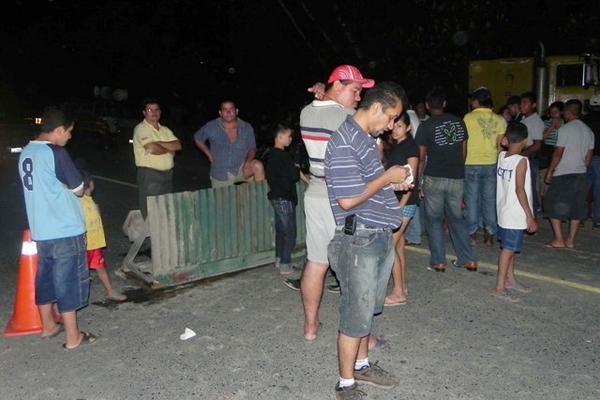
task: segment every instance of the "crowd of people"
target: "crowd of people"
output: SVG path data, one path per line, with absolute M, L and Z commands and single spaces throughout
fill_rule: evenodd
M 522 251 L 525 232 L 535 233 L 542 215 L 550 220 L 554 235 L 547 248 L 574 248 L 580 222 L 591 216 L 594 226 L 600 226 L 600 95 L 593 96 L 586 116 L 579 100 L 551 103 L 546 122 L 538 115 L 535 95 L 528 93 L 513 97 L 495 114 L 490 90 L 483 87 L 470 93 L 471 111 L 462 118 L 446 112 L 447 101 L 444 89 L 434 86 L 412 111 L 403 87 L 393 82 L 374 83 L 352 65 L 336 66 L 325 84 L 312 86 L 316 98 L 300 112 L 300 133 L 311 164 L 306 175 L 286 150 L 292 142 L 293 129 L 282 123 L 272 130 L 273 147 L 262 161 L 256 160 L 256 143 L 252 126 L 238 117 L 238 110 L 233 100 L 222 101 L 217 118 L 203 125 L 194 136 L 194 143 L 211 164 L 210 177 L 212 188 L 268 179 L 268 198 L 274 209 L 276 265 L 286 285 L 301 292 L 304 315 L 304 340 L 315 341 L 320 331 L 319 310 L 328 270 L 338 282 L 327 289 L 341 294 L 338 342 L 339 378 L 334 390 L 337 399 L 359 399 L 365 396 L 357 381 L 389 389 L 397 384 L 399 379 L 368 359 L 369 351 L 382 343 L 372 332 L 373 317 L 385 308 L 408 303 L 406 244 L 420 244 L 422 235 L 428 235 L 430 269 L 443 273 L 448 266 L 445 241 L 447 230 L 456 256 L 451 265 L 474 272 L 479 267 L 472 247 L 479 243 L 479 231 L 486 247 L 501 243 L 496 286 L 489 292 L 496 298 L 511 302 L 519 301 L 515 293 L 531 291 L 514 277 L 515 254 Z M 100 217 L 91 196 L 94 183 L 74 165 L 64 147 L 70 138 L 74 122 L 57 108 L 45 111 L 40 136 L 25 147 L 18 162 L 32 237 L 38 244 L 39 266 L 36 278 L 36 300 L 43 320 L 43 338 L 66 332 L 65 350 L 96 341 L 95 334 L 79 331 L 76 311 L 87 305 L 89 294 L 89 268 L 96 269 L 109 299 L 122 302 L 126 297 L 114 290 L 104 268 L 101 247 L 105 246 Z M 147 218 L 146 197 L 172 192 L 174 155 L 182 145 L 171 130 L 160 123 L 161 109 L 158 100 L 146 99 L 142 108 L 143 119 L 134 129 L 133 144 L 142 217 Z M 307 186 L 304 196 L 307 262 L 294 266 L 291 255 L 296 243 L 296 183 L 301 179 Z M 55 302 L 63 324 L 54 323 L 52 308 Z M 569 231 L 565 238 L 561 224 L 567 220 Z

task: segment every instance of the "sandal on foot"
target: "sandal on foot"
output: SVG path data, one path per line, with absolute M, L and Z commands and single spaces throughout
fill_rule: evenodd
M 110 301 L 121 302 L 125 301 L 127 300 L 127 296 L 118 292 L 114 292 L 106 296 L 106 299 Z
M 83 345 L 87 344 L 91 344 L 95 342 L 97 340 L 97 336 L 89 332 L 81 332 L 82 336 L 80 343 L 76 346 L 72 348 L 67 347 L 65 342 L 62 346 L 65 351 L 75 350 L 76 349 Z
M 64 332 L 64 326 L 61 324 L 56 324 L 58 325 L 58 329 L 56 331 L 49 335 L 45 336 L 39 336 L 43 339 L 48 339 L 53 338 L 57 336 L 61 333 Z
M 389 297 L 386 297 L 384 303 L 384 307 L 392 307 L 397 306 L 404 305 L 408 302 L 407 301 L 406 299 L 400 300 L 390 300 Z

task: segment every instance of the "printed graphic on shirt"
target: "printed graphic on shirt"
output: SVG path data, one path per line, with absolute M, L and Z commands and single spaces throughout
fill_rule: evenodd
M 503 168 L 499 166 L 497 170 L 497 174 L 500 179 L 510 182 L 512 179 L 513 175 L 513 171 L 514 170 L 510 169 Z
M 462 124 L 458 122 L 452 121 L 447 121 L 435 127 L 434 141 L 436 145 L 441 146 L 450 146 L 456 143 L 465 141 L 465 133 Z
M 482 135 L 486 140 L 495 142 L 497 137 L 497 133 L 503 128 L 498 125 L 500 125 L 499 120 L 494 118 L 486 118 L 480 117 L 476 119 L 481 131 Z

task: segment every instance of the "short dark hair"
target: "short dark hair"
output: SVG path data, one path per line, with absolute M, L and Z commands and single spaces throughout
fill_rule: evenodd
M 569 99 L 565 104 L 565 111 L 568 111 L 567 110 L 573 114 L 578 117 L 582 114 L 581 113 L 583 106 L 581 101 L 577 99 Z
M 561 112 L 564 110 L 565 104 L 564 102 L 560 101 L 555 101 L 549 105 L 548 110 L 549 110 L 552 108 L 556 108 Z
M 230 99 L 223 99 L 219 104 L 219 110 L 221 110 L 223 105 L 226 103 L 231 103 L 236 109 L 237 107 L 236 102 Z
M 439 86 L 435 86 L 427 92 L 426 97 L 426 103 L 429 104 L 429 107 L 435 109 L 444 109 L 444 102 L 446 102 L 446 94 L 443 88 Z
M 510 122 L 507 126 L 505 136 L 507 139 L 509 144 L 515 143 L 519 143 L 527 139 L 528 133 L 527 126 L 520 122 Z
M 289 130 L 289 131 L 293 131 L 293 130 L 289 125 L 282 123 L 277 123 L 271 130 L 272 138 L 274 141 L 277 137 L 277 136 Z
M 516 95 L 511 95 L 507 100 L 506 105 L 508 106 L 518 104 L 516 105 L 520 104 L 521 98 L 520 96 Z
M 405 125 L 410 126 L 411 124 L 411 122 L 409 114 L 408 114 L 405 109 L 395 120 L 394 122 L 401 120 L 403 121 Z
M 143 99 L 140 105 L 141 105 L 141 110 L 144 111 L 148 105 L 152 104 L 156 104 L 160 106 L 158 99 L 151 97 L 147 97 Z
M 534 93 L 530 91 L 524 93 L 520 95 L 521 100 L 523 99 L 527 99 L 531 101 L 532 103 L 536 103 L 536 97 Z
M 382 108 L 384 111 L 389 108 L 395 106 L 399 100 L 404 109 L 407 103 L 407 98 L 405 90 L 397 83 L 389 81 L 384 81 L 367 90 L 358 107 L 360 109 L 369 109 L 374 103 L 378 103 L 382 104 Z
M 57 128 L 61 126 L 68 128 L 74 125 L 74 119 L 63 110 L 54 106 L 48 106 L 42 113 L 42 123 L 40 127 L 40 133 L 49 133 L 53 131 Z

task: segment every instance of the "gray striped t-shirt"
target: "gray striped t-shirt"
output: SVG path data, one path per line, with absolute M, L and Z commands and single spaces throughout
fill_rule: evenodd
M 400 205 L 390 185 L 386 186 L 366 201 L 350 210 L 343 210 L 338 203 L 337 199 L 354 198 L 365 193 L 367 183 L 384 173 L 384 168 L 378 157 L 375 139 L 360 128 L 350 115 L 333 134 L 327 146 L 325 157 L 325 175 L 331 207 L 337 224 L 342 225 L 346 216 L 355 213 L 358 222 L 370 227 L 381 228 L 396 228 L 400 225 L 402 217 Z

